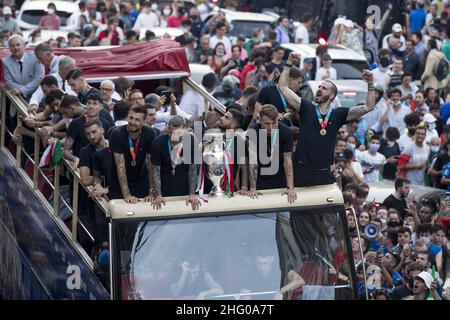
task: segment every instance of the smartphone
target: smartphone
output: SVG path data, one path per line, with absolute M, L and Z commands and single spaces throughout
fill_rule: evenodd
M 166 102 L 167 104 L 170 103 L 171 100 L 172 90 L 165 90 L 161 92 L 161 96 L 165 96 L 166 98 L 165 104 Z

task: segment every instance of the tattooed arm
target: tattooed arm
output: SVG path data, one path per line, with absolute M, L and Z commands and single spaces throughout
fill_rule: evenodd
M 191 205 L 193 210 L 197 210 L 201 204 L 195 194 L 197 183 L 197 166 L 194 164 L 189 164 L 189 169 L 188 173 L 189 181 L 189 196 L 187 200 L 186 201 L 186 205 L 192 204 Z
M 159 210 L 165 202 L 164 198 L 162 197 L 161 184 L 161 166 L 157 166 L 152 164 L 151 167 L 151 178 L 153 182 L 153 186 L 154 196 L 152 203 L 154 209 Z
M 149 193 L 147 197 L 145 199 L 146 202 L 151 202 L 154 196 L 154 190 L 153 185 L 154 187 L 154 182 L 152 172 L 152 167 L 151 156 L 150 154 L 146 154 L 146 156 L 145 160 L 147 165 L 149 178 Z
M 287 190 L 282 195 L 286 194 L 288 198 L 288 202 L 292 204 L 293 203 L 294 203 L 297 198 L 297 194 L 294 187 L 293 163 L 292 160 L 292 152 L 283 153 L 284 168 L 285 172 L 285 176 L 287 184 Z
M 293 107 L 298 111 L 300 110 L 301 98 L 296 95 L 289 87 L 289 76 L 291 67 L 285 66 L 279 80 L 279 89 L 283 95 L 289 105 Z M 287 64 L 292 66 L 297 65 L 300 59 L 300 55 L 297 53 L 291 52 L 288 59 Z
M 125 159 L 125 158 L 124 154 L 114 153 L 114 158 L 117 170 L 117 174 L 120 186 L 124 199 L 127 203 L 137 203 L 137 198 L 131 195 L 129 190 L 126 172 Z
M 363 74 L 363 79 L 367 82 L 368 86 L 368 93 L 365 105 L 359 106 L 354 107 L 349 110 L 347 118 L 347 121 L 351 120 L 360 119 L 360 117 L 373 110 L 376 104 L 376 97 L 374 85 L 374 81 L 373 74 L 366 70 L 365 70 Z M 381 123 L 385 121 L 380 121 Z
M 242 195 L 246 195 L 248 191 L 249 177 L 249 165 L 247 160 L 246 162 L 248 163 L 238 165 L 240 167 L 242 174 L 242 179 L 239 193 Z
M 72 149 L 74 142 L 73 138 L 69 136 L 66 136 L 64 144 L 63 157 L 68 160 L 73 162 L 74 164 L 74 166 L 75 170 L 78 166 L 79 160 L 80 159 L 72 154 Z

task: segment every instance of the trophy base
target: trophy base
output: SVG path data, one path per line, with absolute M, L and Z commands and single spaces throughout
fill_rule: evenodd
M 209 196 L 210 198 L 219 197 L 224 197 L 225 195 L 225 194 L 221 188 L 213 187 L 210 193 L 209 192 Z

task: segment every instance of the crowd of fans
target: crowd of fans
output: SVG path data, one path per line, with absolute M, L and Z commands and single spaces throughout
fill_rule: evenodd
M 233 129 L 244 133 L 250 128 L 272 130 L 279 129 L 279 170 L 275 175 L 267 177 L 240 162 L 235 167 L 235 191 L 254 197 L 260 189 L 286 188 L 289 201 L 293 201 L 292 155 L 302 142 L 299 138 L 301 111 L 290 103 L 281 89 L 282 82 L 299 97 L 308 80 L 335 80 L 337 76 L 326 46 L 318 46 L 316 59 L 304 59 L 301 67 L 290 67 L 287 79 L 279 80 L 286 63 L 285 49 L 279 45 L 286 42 L 308 43 L 312 17 L 306 13 L 294 35 L 288 32 L 289 19 L 281 16 L 278 26 L 268 33 L 258 28 L 250 40 L 241 35 L 232 40 L 228 35 L 230 27 L 222 11 L 214 11 L 208 0 L 186 12 L 182 0 L 161 7 L 157 2 L 105 1 L 79 2 L 79 9 L 68 20 L 73 31 L 67 37 L 42 42 L 37 28 L 29 39 L 22 39 L 10 6 L 4 6 L 0 25 L 4 47 L 8 47 L 12 54 L 4 60 L 5 80 L 11 93 L 25 97 L 32 113 L 17 126 L 17 111 L 12 107 L 9 113 L 14 143 L 21 143 L 29 154 L 33 153 L 34 128 L 39 128 L 45 145 L 61 139 L 64 149 L 63 156 L 78 166 L 83 184 L 92 187 L 92 194 L 80 192 L 80 218 L 95 235 L 96 243 L 84 244 L 86 248 L 99 246 L 107 240 L 106 219 L 90 199 L 98 197 L 123 198 L 131 204 L 144 197 L 158 209 L 165 204 L 164 196 L 185 195 L 194 210 L 200 205 L 195 196 L 198 173 L 195 166 L 181 163 L 176 155 L 180 136 L 193 126 L 194 121 L 201 121 L 203 130 L 215 128 L 220 130 Z M 381 39 L 380 27 L 385 24 L 392 8 L 386 11 L 379 25 L 369 16 L 363 28 L 343 17 L 336 19 L 329 38 L 329 45 L 341 44 L 359 52 L 369 48 L 377 60 L 372 66 L 376 99 L 374 110 L 359 118 L 352 118 L 337 131 L 333 166 L 329 167 L 342 189 L 346 205 L 355 209 L 358 221 L 350 213 L 347 217 L 358 274 L 360 297 L 367 286 L 373 298 L 401 299 L 450 298 L 445 282 L 450 278 L 448 202 L 426 199 L 418 203 L 406 204 L 410 184 L 430 186 L 450 191 L 450 83 L 447 78 L 450 49 L 448 18 L 448 4 L 444 1 L 418 1 L 407 1 L 406 22 L 392 24 L 392 32 Z M 83 72 L 69 56 L 55 56 L 53 49 L 66 47 L 133 44 L 140 41 L 139 31 L 146 29 L 144 42 L 156 37 L 150 29 L 157 26 L 181 28 L 184 33 L 175 40 L 185 47 L 188 62 L 208 64 L 214 72 L 203 76 L 202 87 L 227 107 L 226 115 L 205 108 L 204 99 L 196 91 L 160 86 L 153 93 L 133 89 L 133 81 L 124 77 L 103 81 L 98 88 L 89 85 Z M 395 192 L 381 204 L 366 202 L 370 184 L 384 179 L 395 180 Z M 61 21 L 55 14 L 55 5 L 50 3 L 46 14 L 39 22 L 40 28 L 58 30 Z M 377 225 L 377 236 L 369 239 L 363 232 L 368 224 Z M 357 240 L 356 225 L 362 230 L 362 244 Z M 365 279 L 361 269 L 364 263 L 370 271 Z M 269 152 L 275 147 L 268 135 Z M 239 137 L 230 137 L 234 146 Z M 34 47 L 34 51 L 25 51 L 26 46 Z

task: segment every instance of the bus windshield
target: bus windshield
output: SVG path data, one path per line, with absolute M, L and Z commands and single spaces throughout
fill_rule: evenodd
M 117 264 L 115 274 L 119 287 L 115 290 L 121 299 L 240 299 L 244 300 L 273 299 L 293 299 L 297 300 L 320 299 L 353 299 L 353 284 L 342 215 L 338 213 L 341 207 L 335 206 L 317 209 L 207 217 L 139 222 L 135 221 L 127 221 L 115 222 L 114 226 Z

